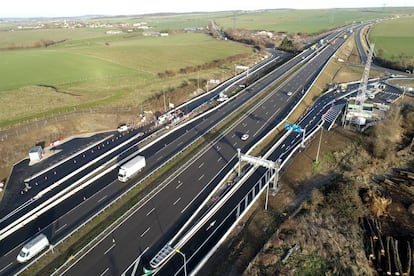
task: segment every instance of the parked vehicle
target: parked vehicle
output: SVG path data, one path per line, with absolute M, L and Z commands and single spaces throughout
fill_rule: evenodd
M 47 238 L 44 234 L 39 234 L 34 238 L 24 245 L 17 257 L 17 261 L 21 263 L 27 262 L 29 260 L 35 256 L 46 248 L 48 248 L 50 244 Z
M 128 128 L 129 130 L 128 125 L 124 124 L 120 124 L 118 127 L 118 132 L 124 132 L 128 130 Z
M 131 178 L 140 172 L 146 165 L 146 161 L 144 156 L 142 156 L 138 155 L 126 163 L 121 166 L 119 170 L 118 177 L 119 181 L 124 182 L 128 181 Z

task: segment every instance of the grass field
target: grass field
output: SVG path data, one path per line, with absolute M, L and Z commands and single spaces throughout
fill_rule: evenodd
M 410 57 L 414 60 L 414 28 L 413 30 L 414 22 L 414 16 L 413 16 L 390 20 L 387 20 L 375 25 L 370 34 L 369 39 L 371 43 L 375 43 L 375 53 L 383 58 L 395 61 L 400 59 L 401 56 Z
M 338 9 L 316 10 L 275 10 L 263 12 L 237 12 L 216 18 L 217 23 L 225 29 L 229 28 L 257 30 L 263 30 L 292 33 L 299 32 L 312 34 L 354 22 L 365 21 L 373 19 L 382 18 L 391 14 L 400 13 L 406 13 L 410 10 L 414 12 L 414 8 L 405 9 L 389 8 L 385 9 L 379 8 L 365 9 Z
M 65 49 L 68 51 L 107 60 L 117 64 L 121 64 L 137 70 L 148 72 L 154 74 L 167 70 L 176 70 L 188 66 L 193 66 L 217 59 L 218 60 L 225 58 L 231 55 L 236 55 L 250 52 L 249 48 L 230 42 L 221 42 L 203 34 L 190 33 L 188 34 L 176 34 L 165 37 L 132 37 L 128 39 L 116 40 L 106 45 L 102 43 L 97 44 L 93 47 L 77 47 Z
M 46 48 L 11 50 L 0 50 L 0 93 L 4 107 L 0 113 L 0 129 L 21 121 L 26 121 L 39 116 L 44 116 L 67 110 L 71 107 L 85 108 L 97 106 L 132 104 L 137 105 L 155 93 L 170 87 L 176 87 L 189 79 L 204 78 L 217 78 L 217 72 L 208 71 L 197 72 L 185 75 L 180 74 L 164 79 L 159 78 L 157 74 L 169 69 L 176 72 L 185 67 L 200 65 L 232 56 L 252 53 L 251 48 L 228 41 L 218 41 L 204 34 L 190 33 L 179 33 L 184 27 L 205 27 L 212 18 L 223 28 L 244 28 L 252 30 L 271 30 L 281 32 L 293 32 L 314 33 L 329 29 L 356 21 L 367 20 L 398 12 L 409 12 L 409 9 L 372 9 L 308 10 L 277 10 L 258 12 L 220 12 L 214 13 L 158 15 L 119 17 L 91 20 L 98 22 L 126 22 L 130 23 L 146 22 L 156 30 L 171 30 L 169 37 L 144 37 L 140 32 L 126 33 L 119 35 L 106 35 L 107 28 L 44 29 L 19 31 L 10 31 L 12 24 L 0 21 L 0 49 L 6 49 L 10 47 L 28 47 L 41 40 L 65 41 Z M 400 34 L 398 46 L 413 45 L 412 37 Z M 396 34 L 392 32 L 380 37 L 384 43 L 395 40 Z M 398 30 L 409 32 L 413 21 L 403 22 L 405 27 Z M 49 88 L 38 87 L 39 84 L 56 86 L 61 93 L 57 93 Z M 404 54 L 414 50 L 408 47 Z
M 194 75 L 184 76 L 178 75 L 165 81 L 160 80 L 157 73 L 167 70 L 177 71 L 181 68 L 202 64 L 239 54 L 251 53 L 251 48 L 231 42 L 218 41 L 203 34 L 178 34 L 165 37 L 129 37 L 117 36 L 103 39 L 98 37 L 82 39 L 78 32 L 73 41 L 59 45 L 51 46 L 45 49 L 25 49 L 9 51 L 0 51 L 0 93 L 3 103 L 3 107 L 0 113 L 0 128 L 14 123 L 20 120 L 27 121 L 33 117 L 62 112 L 71 107 L 81 108 L 125 103 L 132 104 L 137 104 L 149 97 L 154 93 L 170 86 L 176 86 Z M 61 93 L 57 93 L 49 88 L 40 87 L 36 85 L 46 85 L 55 86 Z
M 0 48 L 14 47 L 23 47 L 32 46 L 36 42 L 42 39 L 54 40 L 55 41 L 68 40 L 68 42 L 88 39 L 99 38 L 105 35 L 105 30 L 103 29 L 82 28 L 68 29 L 39 29 L 33 30 L 11 31 L 7 28 L 8 29 L 0 29 Z
M 133 70 L 124 66 L 107 61 L 73 53 L 52 50 L 34 49 L 35 50 L 0 51 L 0 90 L 10 90 L 19 88 L 24 86 L 40 84 L 56 86 L 62 84 L 85 81 L 93 79 L 101 79 L 112 78 L 123 75 L 136 73 Z

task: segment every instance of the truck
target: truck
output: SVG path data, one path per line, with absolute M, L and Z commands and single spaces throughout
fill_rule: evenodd
M 122 165 L 121 166 L 119 170 L 118 176 L 118 180 L 122 182 L 126 182 L 141 171 L 146 165 L 146 161 L 144 156 L 137 155 L 137 156 L 132 159 L 126 163 Z
M 25 244 L 19 253 L 17 257 L 17 262 L 22 263 L 26 262 L 35 256 L 39 253 L 46 248 L 50 246 L 49 242 L 47 238 L 44 234 L 41 233 Z

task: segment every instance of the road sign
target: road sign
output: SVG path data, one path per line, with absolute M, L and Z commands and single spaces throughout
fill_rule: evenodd
M 285 129 L 287 130 L 291 130 L 295 132 L 302 132 L 302 130 L 300 126 L 293 124 L 286 123 L 285 125 Z
M 285 126 L 285 130 L 292 130 L 292 125 L 288 123 L 286 123 Z
M 148 269 L 147 269 L 144 267 L 143 266 L 143 271 L 145 275 L 150 275 L 154 272 L 152 270 Z
M 292 130 L 295 132 L 301 132 L 302 130 L 300 126 L 296 125 L 292 125 Z

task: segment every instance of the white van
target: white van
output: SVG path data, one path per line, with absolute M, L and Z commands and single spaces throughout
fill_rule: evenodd
M 27 262 L 29 260 L 46 248 L 50 245 L 48 240 L 46 236 L 43 234 L 39 234 L 34 238 L 24 245 L 17 257 L 17 261 L 21 263 Z

